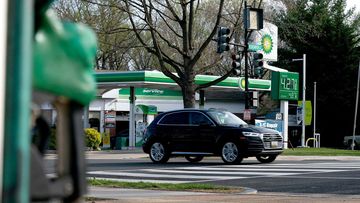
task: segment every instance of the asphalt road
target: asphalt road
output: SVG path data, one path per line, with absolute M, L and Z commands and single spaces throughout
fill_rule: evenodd
M 127 181 L 138 181 L 180 183 L 190 182 L 191 183 L 209 183 L 221 185 L 249 187 L 265 193 L 315 194 L 342 195 L 359 195 L 360 187 L 360 159 L 354 160 L 324 160 L 320 159 L 314 160 L 278 160 L 269 164 L 261 164 L 254 159 L 245 159 L 241 165 L 224 165 L 219 158 L 208 158 L 197 164 L 192 164 L 187 162 L 182 158 L 178 158 L 170 159 L 170 162 L 166 164 L 154 164 L 147 158 L 125 159 L 110 159 L 88 158 L 88 174 L 92 177 L 97 177 Z

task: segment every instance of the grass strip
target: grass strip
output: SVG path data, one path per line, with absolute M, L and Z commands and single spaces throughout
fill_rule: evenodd
M 245 190 L 240 187 L 235 187 L 221 186 L 209 184 L 184 183 L 175 184 L 167 183 L 162 183 L 140 182 L 130 182 L 116 181 L 101 179 L 97 179 L 93 178 L 88 180 L 89 185 L 93 186 L 104 187 L 126 188 L 137 189 L 158 190 L 179 191 L 183 191 L 204 192 L 208 192 L 231 193 L 237 193 L 242 192 Z
M 301 156 L 360 156 L 360 150 L 349 150 L 341 149 L 323 148 L 290 148 L 283 151 L 282 155 Z

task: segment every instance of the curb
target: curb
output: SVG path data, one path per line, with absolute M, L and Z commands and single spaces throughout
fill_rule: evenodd
M 240 193 L 238 193 L 236 194 L 243 195 L 256 194 L 259 192 L 255 189 L 246 187 L 241 187 L 244 188 L 245 191 Z
M 119 188 L 104 187 L 94 186 L 90 186 L 88 189 L 88 194 L 85 196 L 90 197 L 101 198 L 105 198 L 113 200 L 118 200 L 122 198 L 127 198 L 126 196 L 135 196 L 141 198 L 145 198 L 148 196 L 152 196 L 155 192 L 159 197 L 163 196 L 170 197 L 168 196 L 177 197 L 183 196 L 210 195 L 218 196 L 227 195 L 237 196 L 240 195 L 250 195 L 257 194 L 258 191 L 256 189 L 245 187 L 241 187 L 245 191 L 237 193 L 206 192 L 188 191 L 184 191 L 178 190 L 180 191 L 157 190 L 141 189 Z M 125 192 L 127 195 L 124 196 Z M 120 194 L 124 195 L 122 196 Z

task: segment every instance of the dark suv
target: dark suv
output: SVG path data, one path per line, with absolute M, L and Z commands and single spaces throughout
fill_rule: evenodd
M 254 156 L 262 163 L 269 163 L 275 160 L 278 155 L 283 152 L 283 139 L 279 132 L 265 128 L 249 125 L 232 113 L 227 111 L 211 109 L 209 110 L 187 109 L 182 109 L 163 113 L 157 116 L 147 128 L 144 139 L 143 151 L 149 154 L 151 160 L 155 163 L 166 163 L 171 156 L 184 156 L 189 162 L 198 162 L 202 160 L 204 156 L 220 156 L 225 163 L 233 164 L 241 162 L 243 158 Z

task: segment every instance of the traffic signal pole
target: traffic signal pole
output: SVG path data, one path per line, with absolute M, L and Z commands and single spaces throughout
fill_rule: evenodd
M 248 98 L 248 41 L 247 34 L 248 36 L 247 26 L 245 26 L 244 27 L 244 43 L 245 45 L 244 50 L 245 70 L 244 72 L 245 76 L 245 109 L 249 109 Z M 246 12 L 247 2 L 246 0 L 244 3 L 244 16 L 247 16 Z M 248 23 L 246 22 L 245 22 L 245 25 Z M 247 21 L 247 18 L 243 18 L 246 19 Z

